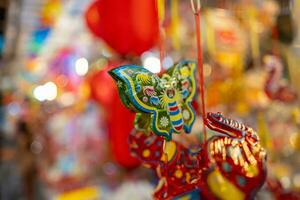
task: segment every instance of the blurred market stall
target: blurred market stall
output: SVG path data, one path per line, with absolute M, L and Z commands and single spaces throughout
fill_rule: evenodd
M 157 173 L 157 166 L 149 161 L 158 150 L 164 155 L 168 145 L 160 136 L 170 139 L 187 155 L 197 155 L 212 138 L 221 137 L 217 130 L 203 127 L 202 119 L 206 119 L 201 104 L 205 101 L 206 112 L 219 112 L 256 131 L 261 145 L 267 152 L 267 177 L 256 197 L 258 199 L 299 199 L 300 189 L 300 151 L 299 64 L 300 2 L 292 0 L 223 0 L 201 0 L 200 25 L 195 27 L 194 15 L 190 1 L 176 0 L 20 0 L 10 0 L 0 4 L 0 136 L 1 142 L 0 199 L 152 199 L 157 183 L 167 174 L 175 171 L 175 178 L 182 177 L 182 171 L 176 171 L 173 164 L 168 164 L 168 158 L 160 154 L 159 160 L 167 163 L 168 169 Z M 154 110 L 158 108 L 168 114 L 152 123 L 156 116 L 143 111 L 140 118 L 134 116 L 145 104 Z M 180 97 L 175 95 L 176 91 L 171 91 L 164 97 L 163 89 L 171 79 L 180 83 Z M 178 64 L 182 60 L 192 60 L 199 69 L 203 65 L 203 91 L 201 87 L 201 73 L 191 77 L 192 64 Z M 119 66 L 133 64 L 142 67 L 129 69 L 127 80 L 114 70 Z M 175 133 L 175 119 L 182 119 L 185 128 L 176 133 L 192 132 L 188 135 Z M 199 195 L 192 193 L 188 199 L 197 199 L 206 194 L 208 182 L 200 187 Z M 176 99 L 179 114 L 175 114 L 166 98 Z M 198 59 L 197 39 L 202 41 L 202 64 Z M 155 135 L 160 130 L 168 130 L 171 136 L 165 134 Z M 152 133 L 138 136 L 145 128 Z M 195 112 L 194 122 L 186 122 Z M 170 199 L 179 199 L 184 197 L 170 195 Z M 191 184 L 184 183 L 183 193 Z M 246 187 L 255 194 L 258 190 Z M 131 99 L 138 98 L 139 104 Z M 159 141 L 154 147 L 151 142 Z M 230 182 L 244 182 L 240 179 Z M 204 96 L 201 102 L 201 90 Z M 251 193 L 244 190 L 246 196 Z M 220 199 L 227 199 L 214 194 Z M 178 163 L 181 158 L 178 152 Z M 212 185 L 218 185 L 216 180 Z

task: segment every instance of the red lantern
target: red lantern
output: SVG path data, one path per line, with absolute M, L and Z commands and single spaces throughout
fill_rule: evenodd
M 91 5 L 88 9 L 85 16 L 87 25 L 93 34 L 101 38 L 112 48 L 118 53 L 122 55 L 139 55 L 154 46 L 158 37 L 158 28 L 157 11 L 155 5 L 155 1 L 151 0 L 98 0 L 91 4 Z
M 117 163 L 126 168 L 132 168 L 138 166 L 139 162 L 136 158 L 132 157 L 129 150 L 128 137 L 133 128 L 133 123 L 135 114 L 130 112 L 121 102 L 119 98 L 117 89 L 112 79 L 106 72 L 115 67 L 121 63 L 110 63 L 109 65 L 96 73 L 90 77 L 91 97 L 95 100 L 104 108 L 106 115 L 106 121 L 108 132 L 109 141 L 113 157 Z
M 121 64 L 119 63 L 110 63 L 108 65 L 92 75 L 90 78 L 91 98 L 98 102 L 98 103 L 106 109 L 110 109 L 113 100 L 112 99 L 116 90 L 113 82 L 111 77 L 110 76 L 107 72 L 111 69 Z
M 121 102 L 117 93 L 116 88 L 114 94 L 115 92 L 114 98 L 111 99 L 113 103 L 112 104 L 112 109 L 108 111 L 108 117 L 107 121 L 108 127 L 108 134 L 112 153 L 115 160 L 122 166 L 128 168 L 132 168 L 138 166 L 140 162 L 136 158 L 132 157 L 130 152 L 128 138 L 130 133 L 133 129 L 133 123 L 135 114 L 130 112 Z

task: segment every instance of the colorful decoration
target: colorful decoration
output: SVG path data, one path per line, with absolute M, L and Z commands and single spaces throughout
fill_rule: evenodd
M 211 138 L 201 146 L 189 148 L 182 146 L 179 142 L 172 141 L 164 143 L 163 138 L 151 133 L 146 133 L 138 131 L 133 132 L 129 138 L 130 147 L 135 156 L 142 160 L 144 165 L 156 171 L 160 181 L 153 196 L 157 199 L 202 199 L 252 199 L 263 184 L 266 177 L 266 165 L 265 167 L 266 154 L 264 150 L 260 145 L 258 137 L 254 130 L 234 120 L 228 119 L 219 113 L 207 113 L 208 127 L 219 133 Z
M 253 199 L 258 190 L 261 188 L 266 178 L 266 151 L 261 147 L 257 133 L 251 128 L 234 120 L 225 118 L 221 113 L 207 113 L 207 126 L 211 129 L 222 134 L 211 138 L 210 138 L 205 146 L 205 150 L 207 153 L 208 168 L 209 170 L 204 173 L 204 176 L 207 181 L 208 189 L 203 191 L 205 192 L 212 193 L 208 196 L 218 197 L 220 199 Z
M 138 131 L 133 131 L 129 138 L 130 148 L 134 155 L 142 161 L 144 165 L 156 171 L 160 180 L 154 194 L 155 199 L 170 199 L 174 197 L 178 197 L 173 199 L 179 199 L 179 197 L 188 199 L 193 199 L 186 197 L 190 196 L 200 197 L 200 194 L 197 185 L 200 180 L 201 172 L 199 160 L 201 158 L 199 149 L 189 149 L 176 142 L 172 141 L 166 142 L 164 147 L 164 139 L 152 133 L 146 133 Z
M 47 0 L 45 4 L 42 8 L 40 13 L 40 17 L 38 23 L 38 28 L 32 33 L 31 40 L 29 40 L 28 46 L 28 50 L 30 53 L 30 55 L 37 55 L 43 47 L 47 39 L 51 33 L 52 29 L 55 24 L 55 23 L 62 12 L 62 2 L 59 0 Z
M 51 32 L 51 28 L 47 27 L 42 27 L 33 32 L 31 42 L 29 43 L 29 47 L 28 47 L 31 54 L 36 55 L 40 51 Z
M 88 27 L 94 35 L 102 39 L 114 50 L 121 55 L 139 55 L 152 47 L 156 44 L 158 37 L 158 27 L 157 12 L 155 8 L 155 1 L 151 0 L 142 0 L 144 1 L 136 0 L 97 0 L 87 9 L 85 17 L 86 21 Z
M 265 59 L 265 66 L 268 71 L 268 76 L 265 85 L 265 92 L 270 99 L 275 100 L 276 100 L 288 103 L 295 102 L 293 101 L 297 100 L 297 96 L 296 92 L 289 87 L 282 77 L 283 75 L 283 65 L 280 59 L 275 56 L 266 56 Z
M 188 133 L 190 132 L 195 119 L 195 113 L 191 104 L 196 92 L 195 74 L 196 68 L 196 63 L 188 61 L 183 61 L 174 66 L 161 76 L 161 78 L 142 67 L 131 65 L 127 65 L 114 69 L 109 72 L 116 82 L 119 89 L 120 98 L 125 106 L 136 113 L 135 126 L 138 130 L 150 130 L 160 136 L 162 136 L 167 140 L 172 140 L 172 133 L 181 133 L 183 130 Z

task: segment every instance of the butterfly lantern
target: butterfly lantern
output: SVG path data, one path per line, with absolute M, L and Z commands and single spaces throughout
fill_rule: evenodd
M 144 68 L 139 66 L 131 65 L 125 65 L 114 69 L 109 72 L 111 76 L 115 79 L 119 92 L 120 97 L 125 106 L 131 110 L 137 113 L 135 119 L 135 128 L 138 130 L 147 132 L 151 131 L 158 135 L 163 137 L 168 141 L 172 139 L 172 134 L 174 133 L 178 134 L 184 131 L 189 134 L 195 120 L 195 112 L 191 104 L 196 92 L 195 74 L 196 68 L 196 62 L 184 61 L 175 65 L 160 77 Z

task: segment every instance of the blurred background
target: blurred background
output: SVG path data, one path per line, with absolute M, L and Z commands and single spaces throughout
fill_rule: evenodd
M 134 114 L 127 110 L 121 103 L 115 86 L 107 71 L 122 64 L 130 63 L 143 66 L 155 74 L 164 71 L 182 59 L 196 60 L 197 55 L 194 18 L 189 0 L 166 0 L 163 17 L 158 15 L 154 0 L 0 0 L 0 148 L 1 152 L 0 171 L 0 199 L 7 200 L 30 199 L 78 199 L 141 200 L 152 199 L 151 195 L 158 180 L 154 172 L 141 166 L 140 162 L 130 154 L 127 139 L 133 127 Z M 300 84 L 300 0 L 201 0 L 201 26 L 207 111 L 219 111 L 232 118 L 241 120 L 258 131 L 262 145 L 268 150 L 268 176 L 273 179 L 286 191 L 300 192 L 300 113 L 299 106 Z M 191 135 L 178 139 L 188 144 L 202 143 L 201 120 L 197 119 Z M 258 199 L 276 199 L 274 192 L 265 188 L 258 194 Z M 160 66 L 160 54 L 163 50 L 165 55 Z

